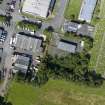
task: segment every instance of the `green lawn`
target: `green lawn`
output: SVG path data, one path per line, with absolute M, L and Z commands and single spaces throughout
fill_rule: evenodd
M 94 44 L 93 48 L 91 52 L 91 57 L 92 55 L 90 62 L 90 68 L 92 69 L 96 69 L 97 71 L 98 72 L 103 74 L 104 72 L 105 74 L 105 21 L 104 16 L 105 18 L 105 12 L 102 11 L 105 11 L 105 7 L 104 9 L 105 5 L 105 0 L 101 0 L 100 14 L 99 15 L 101 19 L 97 24 L 95 30 L 95 35 Z
M 80 12 L 81 4 L 82 4 L 82 0 L 69 0 L 69 1 L 66 8 L 65 13 L 66 14 L 64 14 L 66 19 L 73 19 L 77 19 Z M 72 15 L 74 15 L 74 18 L 73 17 Z
M 76 84 L 71 82 L 67 82 L 62 80 L 50 80 L 48 83 L 40 88 L 35 88 L 29 85 L 22 83 L 13 82 L 8 95 L 9 101 L 10 101 L 14 104 L 12 105 L 84 105 L 85 102 L 85 105 L 105 105 L 105 86 L 99 88 L 95 88 L 84 86 L 86 85 Z

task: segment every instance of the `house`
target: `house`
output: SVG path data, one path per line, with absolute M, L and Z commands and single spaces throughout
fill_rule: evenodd
M 83 0 L 80 12 L 78 19 L 83 21 L 90 22 L 91 22 L 91 21 L 93 14 L 97 1 L 98 0 Z
M 58 44 L 57 48 L 64 51 L 71 53 L 76 53 L 77 51 L 78 44 L 75 42 L 69 41 L 62 39 L 58 42 Z
M 30 15 L 40 16 L 44 18 L 46 18 L 48 16 L 50 5 L 52 9 L 53 8 L 54 2 L 53 0 L 25 0 L 23 4 L 22 12 L 25 13 L 32 14 Z M 53 4 L 53 5 L 52 6 L 52 4 Z
M 36 53 L 39 54 L 42 50 L 42 44 L 43 40 L 42 37 L 38 37 L 34 35 L 23 33 L 25 32 L 21 32 L 17 34 L 16 35 L 16 39 L 14 45 L 15 49 L 18 51 L 23 51 L 31 53 L 30 54 L 34 53 L 35 55 Z
M 71 22 L 65 22 L 63 28 L 65 32 L 72 32 L 76 34 L 77 35 L 86 36 L 92 38 L 93 38 L 94 26 L 90 25 L 86 23 L 81 24 L 83 23 Z

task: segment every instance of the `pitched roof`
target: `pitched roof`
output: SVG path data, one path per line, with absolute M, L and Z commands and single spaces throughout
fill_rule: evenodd
M 26 73 L 28 69 L 29 65 L 30 59 L 29 57 L 21 56 L 22 55 L 17 55 L 17 58 L 15 62 L 14 69 L 19 71 L 23 73 Z

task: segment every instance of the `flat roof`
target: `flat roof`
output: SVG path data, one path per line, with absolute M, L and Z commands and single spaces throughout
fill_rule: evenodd
M 86 23 L 82 24 L 83 23 L 71 22 L 68 22 L 64 23 L 64 27 L 63 25 L 64 31 L 69 32 L 73 32 L 77 35 L 87 36 L 93 38 L 94 26 L 90 25 Z
M 64 31 L 73 32 L 77 32 L 78 28 L 78 25 L 80 24 L 73 22 L 65 22 L 64 25 L 63 29 L 64 27 Z
M 22 55 L 17 55 L 17 58 L 15 62 L 14 69 L 17 70 L 22 71 L 20 72 L 26 73 L 27 72 L 30 61 L 30 58 Z
M 78 19 L 81 20 L 88 22 L 91 22 L 92 17 L 96 4 L 97 0 L 83 0 L 80 12 Z
M 50 4 L 51 0 L 25 0 L 23 5 L 22 12 L 28 13 L 33 15 L 37 15 L 45 18 L 47 17 L 48 11 Z
M 19 55 L 18 54 L 16 62 L 14 63 L 24 65 L 28 66 L 29 64 L 30 58 L 28 57 L 23 56 Z
M 75 53 L 76 52 L 77 44 L 77 43 L 72 42 L 68 41 L 61 39 L 63 40 L 60 40 L 57 47 L 59 48 L 57 49 L 60 49 L 64 51 L 70 52 L 71 53 Z
M 86 24 L 83 24 L 78 27 L 77 35 L 87 36 L 93 38 L 94 34 L 93 36 L 94 32 L 93 34 L 94 30 L 94 27 L 90 25 Z

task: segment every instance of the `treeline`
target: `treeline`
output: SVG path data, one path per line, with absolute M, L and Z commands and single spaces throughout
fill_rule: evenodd
M 44 84 L 50 79 L 52 78 L 53 79 L 65 79 L 67 81 L 72 81 L 81 83 L 91 86 L 96 86 L 94 87 L 101 86 L 103 84 L 104 78 L 102 78 L 101 74 L 99 74 L 94 70 L 89 70 L 88 67 L 90 59 L 90 54 L 86 53 L 81 52 L 83 53 L 69 54 L 70 55 L 60 57 L 56 55 L 57 56 L 46 55 L 46 57 L 42 59 L 42 61 L 39 67 L 38 66 L 38 71 L 33 70 L 29 70 L 27 74 L 24 76 L 23 74 L 19 73 L 18 74 L 16 79 L 18 80 L 22 80 L 22 81 L 26 82 L 26 81 L 35 85 L 36 86 L 40 86 Z
M 12 103 L 7 101 L 5 98 L 5 97 L 0 96 L 0 105 L 12 105 Z
M 51 55 L 47 55 L 42 61 L 42 63 L 40 67 L 40 69 L 38 73 L 35 77 L 34 82 L 37 86 L 37 84 L 40 85 L 45 83 L 50 79 L 48 78 L 59 79 L 64 79 L 68 81 L 72 80 L 73 81 L 77 82 L 81 82 L 90 86 L 101 86 L 103 84 L 103 80 L 104 80 L 101 75 L 101 74 L 96 73 L 93 69 L 93 71 L 88 70 L 88 64 L 90 59 L 90 55 L 88 54 L 69 54 L 68 56 L 62 57 L 57 57 L 59 56 L 52 57 Z
M 25 20 L 18 22 L 17 26 L 22 29 L 28 29 L 26 30 L 36 31 L 41 28 L 41 24 L 38 23 Z

